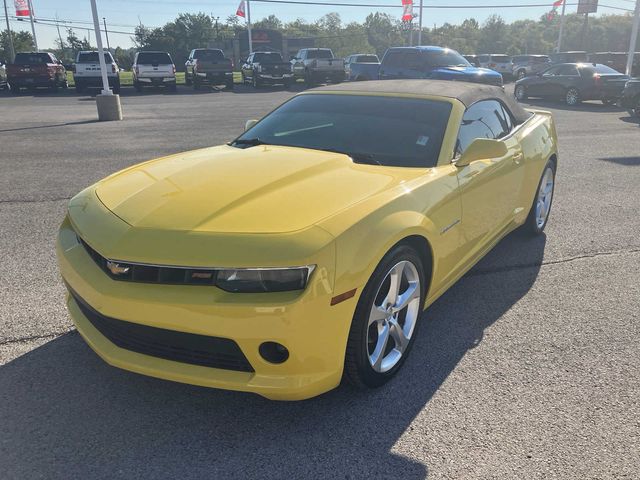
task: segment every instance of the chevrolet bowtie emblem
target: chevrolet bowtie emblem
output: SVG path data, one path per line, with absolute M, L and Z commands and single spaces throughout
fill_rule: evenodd
M 121 265 L 118 263 L 110 261 L 107 261 L 106 265 L 107 267 L 113 275 L 124 275 L 128 273 L 130 269 L 130 267 Z

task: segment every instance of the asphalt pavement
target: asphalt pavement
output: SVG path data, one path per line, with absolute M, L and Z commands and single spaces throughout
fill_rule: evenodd
M 344 386 L 317 398 L 295 403 L 272 402 L 255 395 L 201 388 L 144 377 L 109 367 L 88 348 L 74 330 L 64 306 L 64 289 L 55 262 L 54 239 L 69 197 L 107 174 L 147 159 L 229 141 L 242 131 L 245 120 L 260 117 L 295 93 L 276 89 L 195 92 L 182 87 L 175 93 L 137 93 L 123 88 L 124 122 L 97 123 L 94 99 L 72 93 L 0 96 L 0 477 L 4 479 L 255 478 L 519 478 L 639 478 L 640 462 L 640 125 L 623 111 L 594 102 L 571 108 L 548 102 L 533 102 L 531 106 L 554 111 L 559 134 L 560 152 L 556 194 L 546 235 L 532 239 L 516 233 L 509 236 L 423 315 L 423 327 L 408 361 L 396 378 L 382 389 L 363 393 Z

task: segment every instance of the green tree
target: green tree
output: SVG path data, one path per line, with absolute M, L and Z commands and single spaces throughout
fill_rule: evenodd
M 11 32 L 15 53 L 33 51 L 35 47 L 31 33 L 24 31 L 12 31 Z M 10 57 L 9 38 L 7 30 L 5 30 L 0 32 L 0 58 L 9 61 Z

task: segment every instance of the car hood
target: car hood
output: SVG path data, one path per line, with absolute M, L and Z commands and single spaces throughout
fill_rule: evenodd
M 299 148 L 275 146 L 259 146 L 243 149 L 227 146 L 220 146 L 171 156 L 138 165 L 117 173 L 98 183 L 96 193 L 101 202 L 116 215 L 131 226 L 141 228 L 209 232 L 248 233 L 279 233 L 297 231 L 312 225 L 376 194 L 398 185 L 407 179 L 419 175 L 421 170 L 354 164 L 347 155 Z

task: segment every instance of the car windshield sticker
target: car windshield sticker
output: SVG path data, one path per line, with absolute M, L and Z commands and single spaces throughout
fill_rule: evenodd
M 418 137 L 416 144 L 422 146 L 426 146 L 429 140 L 429 137 L 425 135 L 421 135 L 423 136 Z

